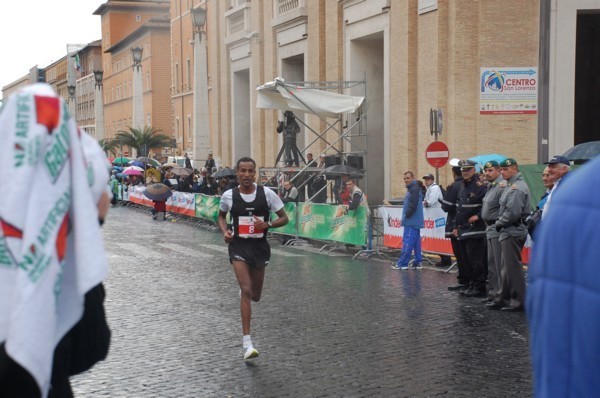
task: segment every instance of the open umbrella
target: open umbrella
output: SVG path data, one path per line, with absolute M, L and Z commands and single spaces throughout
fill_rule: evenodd
M 167 163 L 166 163 L 161 166 L 162 169 L 165 170 L 170 169 L 168 168 L 181 167 L 178 164 L 171 162 Z
M 148 185 L 142 192 L 145 196 L 154 201 L 165 201 L 172 196 L 172 192 L 170 188 L 166 185 L 161 183 L 153 183 L 155 184 Z
M 135 175 L 140 176 L 144 173 L 143 172 L 132 168 L 128 168 L 124 170 L 122 174 L 129 175 Z M 134 165 L 133 167 L 135 167 Z
M 562 156 L 566 157 L 570 160 L 574 161 L 575 164 L 579 164 L 591 159 L 595 157 L 600 154 L 600 141 L 592 141 L 579 144 L 571 148 L 565 152 Z
M 117 157 L 119 158 L 115 158 L 112 163 L 114 165 L 123 165 L 128 164 L 131 160 L 131 159 L 124 157 Z
M 345 175 L 356 178 L 364 176 L 363 173 L 359 170 L 353 167 L 344 164 L 342 165 L 334 165 L 327 168 L 323 170 L 322 174 L 329 176 L 341 176 Z
M 174 167 L 169 171 L 175 175 L 182 176 L 188 176 L 192 174 L 194 170 L 183 167 L 177 166 L 179 167 Z
M 218 179 L 226 177 L 232 177 L 236 176 L 236 172 L 233 170 L 229 168 L 224 168 L 220 170 L 213 174 L 213 178 Z
M 481 154 L 483 155 L 479 155 L 469 158 L 469 160 L 475 161 L 477 171 L 478 171 L 482 170 L 484 165 L 488 162 L 491 161 L 495 161 L 499 163 L 507 158 L 506 156 L 499 154 Z
M 131 170 L 136 170 L 142 172 L 144 171 L 144 169 L 143 167 L 135 166 L 131 166 L 124 168 L 124 171 Z
M 159 167 L 161 163 L 154 159 L 146 157 L 139 157 L 134 160 L 142 164 L 152 165 L 150 166 Z
M 136 166 L 139 167 L 143 169 L 145 166 L 145 164 L 140 162 L 136 160 L 135 160 L 128 163 L 132 166 Z

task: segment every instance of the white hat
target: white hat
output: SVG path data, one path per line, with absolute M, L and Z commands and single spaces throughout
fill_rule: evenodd
M 459 165 L 459 161 L 461 160 L 457 158 L 453 158 L 449 161 L 449 165 L 453 167 L 458 167 Z

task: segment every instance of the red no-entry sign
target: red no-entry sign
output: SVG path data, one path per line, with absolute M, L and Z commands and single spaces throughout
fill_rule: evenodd
M 427 147 L 426 152 L 426 159 L 430 165 L 436 168 L 439 168 L 443 166 L 448 162 L 449 156 L 449 150 L 447 146 L 443 142 L 439 141 L 434 141 Z

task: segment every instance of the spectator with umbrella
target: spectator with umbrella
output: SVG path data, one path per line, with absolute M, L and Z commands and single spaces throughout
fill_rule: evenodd
M 153 208 L 151 211 L 154 220 L 156 220 L 159 213 L 163 213 L 163 220 L 167 219 L 166 218 L 166 200 L 173 195 L 170 188 L 164 184 L 160 183 L 155 183 L 146 187 L 142 193 L 145 196 L 152 200 L 154 204 Z

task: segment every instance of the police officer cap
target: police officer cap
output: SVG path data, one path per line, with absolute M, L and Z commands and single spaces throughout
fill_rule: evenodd
M 508 167 L 513 165 L 517 165 L 517 161 L 515 159 L 511 158 L 508 158 L 500 162 L 499 166 L 502 167 Z
M 499 167 L 499 163 L 496 161 L 492 160 L 487 162 L 486 162 L 484 166 L 484 169 L 491 168 L 495 168 Z
M 459 165 L 460 168 L 463 169 L 473 168 L 476 166 L 476 162 L 475 162 L 471 160 L 468 159 L 464 160 L 460 160 Z

